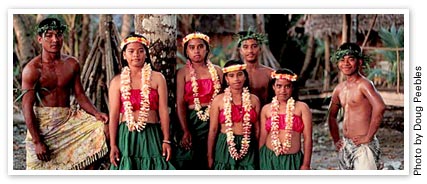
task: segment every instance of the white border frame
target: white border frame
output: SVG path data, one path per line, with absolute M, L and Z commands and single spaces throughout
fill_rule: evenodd
M 7 125 L 8 133 L 8 144 L 7 148 L 8 156 L 8 174 L 11 175 L 250 175 L 254 176 L 267 175 L 364 175 L 409 175 L 409 127 L 409 108 L 409 97 L 410 93 L 409 78 L 412 78 L 409 68 L 409 66 L 414 64 L 409 56 L 410 52 L 409 36 L 410 30 L 409 9 L 251 9 L 248 8 L 244 9 L 8 9 L 8 34 L 7 41 L 8 49 L 7 53 L 8 57 L 8 121 Z M 142 14 L 148 14 L 404 14 L 404 57 L 408 64 L 404 64 L 404 161 L 404 170 L 360 170 L 356 171 L 340 170 L 304 170 L 290 171 L 276 170 L 272 171 L 258 170 L 242 171 L 244 170 L 232 171 L 204 170 L 179 170 L 169 171 L 165 170 L 157 171 L 118 171 L 102 170 L 86 171 L 50 170 L 46 171 L 20 170 L 13 170 L 13 107 L 13 94 L 10 89 L 13 89 L 13 77 L 11 77 L 13 69 L 13 54 L 13 18 L 13 14 Z

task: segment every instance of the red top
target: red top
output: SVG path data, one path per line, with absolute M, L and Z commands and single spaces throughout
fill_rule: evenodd
M 243 118 L 244 114 L 242 105 L 232 105 L 231 108 L 231 120 L 233 123 L 242 122 L 243 122 Z M 251 123 L 255 123 L 257 120 L 257 115 L 254 109 L 253 108 L 249 111 L 250 117 L 250 121 Z M 224 113 L 224 109 L 221 109 L 219 113 L 219 123 L 221 124 L 225 124 L 226 119 Z
M 139 89 L 131 89 L 130 92 L 130 101 L 132 105 L 133 111 L 138 110 L 140 109 L 142 97 L 140 93 L 142 91 Z M 158 93 L 156 89 L 150 88 L 151 89 L 149 94 L 150 110 L 158 110 L 159 98 L 159 97 Z M 124 113 L 124 106 L 123 104 L 124 100 L 122 96 L 120 100 L 121 103 L 120 108 L 120 112 L 123 113 Z
M 198 85 L 198 97 L 201 104 L 211 103 L 210 102 L 211 98 L 214 93 L 214 87 L 212 79 L 208 78 L 210 79 L 197 79 L 196 81 Z M 193 105 L 194 103 L 194 98 L 192 89 L 191 80 L 185 83 L 184 92 L 184 101 L 189 105 Z
M 304 126 L 302 119 L 300 116 L 294 115 L 292 129 L 293 131 L 301 133 L 303 132 Z M 279 114 L 279 121 L 278 125 L 279 127 L 279 131 L 280 129 L 284 130 L 286 125 L 286 114 Z M 268 133 L 269 132 L 271 131 L 271 117 L 267 119 L 265 123 L 265 127 Z

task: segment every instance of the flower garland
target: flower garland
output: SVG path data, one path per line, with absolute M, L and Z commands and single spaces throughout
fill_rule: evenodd
M 195 109 L 197 111 L 197 115 L 202 121 L 206 121 L 209 119 L 209 115 L 211 104 L 213 100 L 217 95 L 219 92 L 221 87 L 217 73 L 217 72 L 213 64 L 208 60 L 207 63 L 208 68 L 211 75 L 211 79 L 214 85 L 214 93 L 211 98 L 210 102 L 204 112 L 200 109 L 202 108 L 200 103 L 198 91 L 198 84 L 196 80 L 196 75 L 195 70 L 192 65 L 190 61 L 187 61 L 190 72 L 190 76 L 193 95 L 194 99 Z
M 224 103 L 224 109 L 223 113 L 226 119 L 225 120 L 226 132 L 228 148 L 230 154 L 233 159 L 238 160 L 242 158 L 247 154 L 249 146 L 250 140 L 251 129 L 250 116 L 249 112 L 251 108 L 251 104 L 250 95 L 248 88 L 246 86 L 243 90 L 242 97 L 242 101 L 244 113 L 243 120 L 243 138 L 241 142 L 240 154 L 235 147 L 233 129 L 232 130 L 233 123 L 231 119 L 231 107 L 232 95 L 229 87 L 225 89 L 224 99 L 223 97 Z
M 271 134 L 272 144 L 274 148 L 274 151 L 277 157 L 278 156 L 284 154 L 290 149 L 291 145 L 291 140 L 292 136 L 291 132 L 293 124 L 293 111 L 295 107 L 295 100 L 291 97 L 287 100 L 286 111 L 286 120 L 285 137 L 283 143 L 279 140 L 279 118 L 278 113 L 280 104 L 276 96 L 274 96 L 272 101 L 271 114 Z
M 129 131 L 135 131 L 133 130 L 141 131 L 145 128 L 148 117 L 148 113 L 150 106 L 149 96 L 151 84 L 150 79 L 151 81 L 151 74 L 152 70 L 151 69 L 150 64 L 145 64 L 141 71 L 141 79 L 142 85 L 140 94 L 142 98 L 140 106 L 140 110 L 137 122 L 135 122 L 134 117 L 132 113 L 133 109 L 132 105 L 130 101 L 130 96 L 131 84 L 130 71 L 129 67 L 124 67 L 124 68 L 121 74 L 121 94 L 123 99 L 124 111 L 125 109 L 124 115 Z

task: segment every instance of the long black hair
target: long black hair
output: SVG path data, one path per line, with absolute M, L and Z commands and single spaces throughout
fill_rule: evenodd
M 144 48 L 146 56 L 145 63 L 150 65 L 153 71 L 154 70 L 155 70 L 151 62 L 149 50 L 148 46 L 144 44 L 142 44 Z M 126 50 L 128 44 L 126 44 L 121 51 L 121 57 L 122 65 L 124 66 L 128 66 L 128 62 L 127 61 L 123 56 L 123 54 Z M 141 35 L 134 32 L 131 32 L 125 39 L 132 37 L 138 37 L 146 39 L 145 37 Z
M 242 65 L 245 63 L 239 59 L 231 59 L 233 60 L 228 60 L 226 64 L 225 64 L 223 68 L 224 68 L 235 65 Z M 242 70 L 246 78 L 245 83 L 244 81 L 243 87 L 248 87 L 249 91 L 250 90 L 249 75 L 245 68 L 244 70 Z M 223 73 L 223 80 L 221 86 L 221 91 L 222 93 L 225 89 L 226 88 L 230 86 L 227 84 L 226 77 L 227 73 Z
M 276 78 L 272 78 L 274 79 L 270 80 L 268 88 L 268 97 L 267 102 L 271 102 L 273 97 L 275 96 L 275 93 L 273 87 L 275 84 L 277 80 Z M 298 92 L 297 81 L 291 81 L 292 89 L 292 95 L 291 95 L 296 101 L 298 98 Z M 280 68 L 282 69 L 277 69 L 275 73 L 278 74 L 283 74 L 296 75 L 292 70 L 285 68 Z
M 204 58 L 204 62 L 206 63 L 210 52 L 210 47 L 208 43 L 208 42 L 203 39 L 199 39 L 202 40 L 204 44 L 207 51 L 207 52 Z M 187 50 L 188 44 L 190 40 L 188 41 L 184 44 L 184 48 L 183 53 L 184 51 L 184 56 L 189 60 L 191 61 L 189 57 L 186 52 L 187 52 Z

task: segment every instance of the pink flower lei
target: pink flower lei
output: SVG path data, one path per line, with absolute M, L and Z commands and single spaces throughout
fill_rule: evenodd
M 206 111 L 202 111 L 201 108 L 202 108 L 200 103 L 198 91 L 198 86 L 196 74 L 195 70 L 192 65 L 190 61 L 186 61 L 189 68 L 190 72 L 190 76 L 193 95 L 194 99 L 195 109 L 197 112 L 197 116 L 203 121 L 207 121 L 209 118 L 209 113 L 211 105 L 211 103 L 215 97 L 216 97 L 219 92 L 221 87 L 217 73 L 217 72 L 213 64 L 212 64 L 208 59 L 207 64 L 211 78 L 211 79 L 214 85 L 214 93 L 211 98 L 209 104 L 205 110 Z
M 234 138 L 233 128 L 232 130 L 233 123 L 231 119 L 231 107 L 232 95 L 229 87 L 225 89 L 224 99 L 223 97 L 224 103 L 224 109 L 223 113 L 226 119 L 225 120 L 226 131 L 227 141 L 229 152 L 232 158 L 236 160 L 242 159 L 246 155 L 248 151 L 250 140 L 251 129 L 250 116 L 251 105 L 250 94 L 248 89 L 246 86 L 243 90 L 242 97 L 242 101 L 244 113 L 243 120 L 243 138 L 241 142 L 240 154 L 235 147 Z
M 152 70 L 151 69 L 150 64 L 145 64 L 141 71 L 141 79 L 142 85 L 140 94 L 142 98 L 140 106 L 140 111 L 138 117 L 138 119 L 135 123 L 134 117 L 132 113 L 133 109 L 132 105 L 130 101 L 131 80 L 130 73 L 131 73 L 129 67 L 124 67 L 121 76 L 121 89 L 120 87 L 122 97 L 124 100 L 123 104 L 125 109 L 124 115 L 129 131 L 141 131 L 145 128 L 148 117 L 148 112 L 150 109 L 150 105 L 149 96 L 151 84 L 151 74 Z
M 277 157 L 278 156 L 287 153 L 291 146 L 291 142 L 292 134 L 291 134 L 293 123 L 293 111 L 295 107 L 295 100 L 291 97 L 287 100 L 286 111 L 286 124 L 285 133 L 286 131 L 285 137 L 283 142 L 282 143 L 279 139 L 279 118 L 278 114 L 280 102 L 277 100 L 277 96 L 275 96 L 272 101 L 271 112 L 271 136 L 272 144 L 274 148 L 274 151 Z

